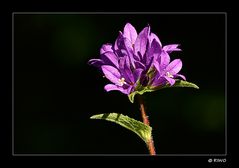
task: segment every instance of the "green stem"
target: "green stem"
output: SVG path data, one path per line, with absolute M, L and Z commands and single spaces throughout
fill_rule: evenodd
M 143 121 L 144 124 L 150 126 L 149 120 L 147 115 L 146 114 L 145 107 L 144 103 L 143 98 L 142 96 L 138 95 L 138 99 L 139 101 L 141 114 Z M 156 155 L 155 146 L 154 148 L 154 143 L 152 135 L 151 136 L 151 137 L 147 144 L 147 145 L 150 155 Z

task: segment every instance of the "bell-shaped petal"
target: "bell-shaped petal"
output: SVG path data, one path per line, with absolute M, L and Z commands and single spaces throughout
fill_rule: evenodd
M 162 44 L 157 35 L 153 33 L 150 33 L 149 39 L 150 43 L 151 44 L 154 39 L 158 42 L 161 47 L 162 47 Z
M 147 51 L 151 54 L 160 54 L 162 51 L 162 49 L 159 42 L 155 39 L 154 38 L 152 42 L 151 43 L 151 44 L 149 48 L 149 51 Z
M 169 65 L 170 61 L 170 57 L 167 52 L 166 53 L 163 49 L 161 53 L 156 59 L 157 60 L 153 62 L 154 67 L 156 68 L 159 73 L 163 72 L 168 65 Z
M 120 49 L 125 49 L 125 45 L 124 40 L 125 38 L 121 32 L 120 33 L 116 41 L 115 48 Z
M 184 75 L 180 74 L 176 74 L 172 76 L 174 76 L 174 78 L 178 78 L 179 77 L 186 81 L 186 77 Z
M 139 51 L 143 57 L 144 56 L 146 49 L 148 40 L 149 32 L 149 28 L 150 30 L 149 26 L 147 27 L 145 27 L 139 34 L 135 42 L 134 48 L 135 50 L 136 55 Z
M 121 75 L 119 71 L 117 70 L 119 69 L 117 69 L 112 66 L 106 65 L 104 65 L 101 67 L 104 74 L 106 78 L 110 80 L 111 82 L 115 84 L 120 85 L 119 79 L 121 78 Z
M 182 49 L 178 48 L 179 44 L 170 44 L 172 45 L 167 45 L 163 47 L 163 50 L 169 53 L 173 52 L 174 51 L 182 51 L 180 50 Z
M 126 56 L 122 57 L 120 57 L 119 60 L 119 67 L 120 71 L 123 71 L 125 68 L 125 66 L 129 68 L 130 68 L 130 62 L 128 57 Z
M 160 57 L 157 57 L 160 59 L 158 60 L 160 65 L 160 69 L 163 70 L 167 67 L 170 62 L 170 57 L 168 53 L 165 51 L 163 49 L 160 55 Z
M 148 60 L 147 58 L 145 70 L 147 73 L 148 71 L 152 66 L 154 62 L 155 58 L 156 57 L 150 57 Z
M 107 84 L 107 86 L 106 84 L 104 88 L 107 92 L 111 91 L 116 90 L 121 92 L 125 94 L 129 94 L 129 93 L 128 89 L 129 91 L 128 87 L 127 89 L 124 89 L 123 87 L 112 84 Z
M 103 53 L 110 51 L 108 52 L 113 52 L 112 48 L 112 44 L 103 44 L 100 50 L 100 54 L 105 54 Z
M 115 39 L 114 48 L 113 46 L 114 51 L 117 51 L 119 49 L 118 44 L 119 46 L 119 41 L 120 41 L 124 38 L 122 32 L 120 31 L 118 36 L 116 40 Z
M 174 85 L 175 81 L 175 79 L 165 76 L 163 77 L 168 81 L 171 86 Z
M 124 38 L 125 36 L 131 43 L 132 46 L 135 42 L 137 37 L 137 32 L 135 28 L 129 23 L 127 23 L 124 28 L 123 34 Z
M 101 55 L 101 58 L 106 65 L 112 65 L 116 67 L 117 69 L 119 67 L 118 58 L 113 52 L 107 51 L 109 52 L 105 52 L 105 53 Z
M 160 73 L 156 73 L 156 74 L 151 80 L 151 85 L 155 87 L 166 84 L 166 80 L 167 81 L 165 78 L 161 77 L 160 78 L 161 74 Z
M 161 73 L 161 70 L 160 65 L 158 61 L 154 61 L 156 62 L 153 62 L 153 64 L 156 70 L 160 73 Z
M 130 42 L 127 38 L 124 38 L 124 47 L 127 52 L 126 56 L 127 55 L 128 55 L 130 62 L 135 69 L 134 59 L 135 61 L 133 54 L 134 56 L 133 49 L 133 48 Z M 138 57 L 137 59 L 139 59 Z
M 159 58 L 160 55 L 162 51 L 162 49 L 159 43 L 154 39 L 151 44 L 147 50 L 145 59 L 145 63 L 147 67 L 149 66 L 151 67 L 152 62 L 153 61 L 154 61 L 158 58 Z M 152 58 L 154 59 L 152 61 Z
M 166 67 L 165 72 L 169 72 L 171 75 L 175 75 L 176 74 L 181 70 L 182 66 L 182 61 L 180 59 L 176 59 L 174 60 Z
M 120 70 L 122 77 L 124 77 L 127 83 L 133 83 L 134 81 L 134 77 L 132 72 L 130 68 L 129 58 L 127 57 L 122 57 L 120 60 Z
M 146 67 L 143 63 L 139 61 L 135 61 L 135 63 L 136 69 L 140 68 L 141 69 L 146 69 Z

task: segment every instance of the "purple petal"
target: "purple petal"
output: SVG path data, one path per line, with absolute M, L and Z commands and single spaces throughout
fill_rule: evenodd
M 114 48 L 121 49 L 125 49 L 125 37 L 123 37 L 123 33 L 122 35 L 121 31 L 116 41 L 116 47 Z
M 167 52 L 166 53 L 163 49 L 161 53 L 159 57 L 158 55 L 158 59 L 157 57 L 156 59 L 153 63 L 153 64 L 159 73 L 160 73 L 165 70 L 165 69 L 168 65 L 170 62 L 170 57 Z
M 138 51 L 136 55 L 137 55 L 138 59 L 138 60 L 142 61 L 143 59 L 143 58 L 142 54 Z
M 155 61 L 154 62 L 155 58 L 156 57 L 152 57 L 148 59 L 147 59 L 146 63 L 146 67 L 145 70 L 148 71 Z
M 140 61 L 141 60 L 140 55 L 136 54 L 133 54 L 133 57 L 135 61 Z
M 121 51 L 118 53 L 120 56 L 124 55 L 128 55 L 129 59 L 130 59 L 130 63 L 131 63 L 133 67 L 135 67 L 134 62 L 133 51 L 133 47 L 131 43 L 127 38 L 123 37 L 124 38 L 119 38 L 117 42 L 118 51 L 119 50 Z
M 170 44 L 172 45 L 167 45 L 163 47 L 163 50 L 169 53 L 173 52 L 174 51 L 181 51 L 181 49 L 177 48 L 179 45 L 180 44 Z
M 157 71 L 160 73 L 161 71 L 160 65 L 158 61 L 154 61 L 153 64 Z
M 103 60 L 105 64 L 112 65 L 113 65 L 118 68 L 119 67 L 118 58 L 114 53 L 109 51 L 110 52 L 105 52 L 105 53 L 101 55 L 101 59 Z
M 130 68 L 130 64 L 129 57 L 125 56 L 124 57 L 120 57 L 119 60 L 119 68 L 122 72 L 123 70 L 124 72 L 125 66 L 129 68 Z
M 176 59 L 174 60 L 166 67 L 165 72 L 168 72 L 173 75 L 177 74 L 181 69 L 182 67 L 182 61 L 180 59 Z
M 154 39 L 150 46 L 148 48 L 146 52 L 146 56 L 147 58 L 152 57 L 156 54 L 159 55 L 161 52 L 161 48 L 159 44 L 157 43 L 155 39 Z
M 123 38 L 124 42 L 123 40 L 124 44 L 123 48 L 124 47 L 129 53 L 129 50 L 132 54 L 133 52 L 133 47 L 129 39 L 127 38 Z
M 123 34 L 125 38 L 126 37 L 131 43 L 132 46 L 134 44 L 137 37 L 137 32 L 135 28 L 129 23 L 127 23 L 124 28 Z
M 157 41 L 158 40 L 154 39 L 151 44 L 150 48 L 150 52 L 153 54 L 157 53 L 161 53 L 162 49 L 160 45 Z
M 125 77 L 126 81 L 126 82 L 130 83 L 134 83 L 134 77 L 129 65 L 127 57 L 125 60 L 124 69 L 121 71 L 123 76 Z
M 151 33 L 150 36 L 149 40 L 150 38 L 150 45 L 154 39 L 158 42 L 161 47 L 162 47 L 162 44 L 157 35 L 153 33 Z
M 174 74 L 176 75 L 172 75 L 176 78 L 179 77 L 186 81 L 186 77 L 184 75 L 178 74 Z
M 126 83 L 129 84 L 134 83 L 134 77 L 131 70 L 127 68 L 122 72 L 122 75 L 125 79 Z
M 155 87 L 162 85 L 165 85 L 166 83 L 166 79 L 162 77 L 160 77 L 160 74 L 156 74 L 154 78 L 152 80 L 152 84 L 151 85 Z
M 166 76 L 163 77 L 169 82 L 171 86 L 174 85 L 175 81 L 175 80 Z
M 135 61 L 136 70 L 138 68 L 145 69 L 146 68 L 144 64 L 139 61 Z
M 134 83 L 135 83 L 139 80 L 142 73 L 143 69 L 136 69 L 133 74 L 134 78 Z
M 125 78 L 126 83 L 129 83 L 127 84 L 134 82 L 134 78 L 132 72 L 130 68 L 129 58 L 126 56 L 125 57 L 121 57 L 119 63 L 119 67 L 121 74 L 121 76 Z
M 130 42 L 127 38 L 124 38 L 124 42 L 126 51 L 127 51 L 127 56 L 128 54 L 131 65 L 135 68 L 134 61 L 133 53 L 134 55 L 133 50 L 133 48 Z
M 128 89 L 129 88 L 125 89 L 122 87 L 112 84 L 109 84 L 105 85 L 104 89 L 108 92 L 113 90 L 117 90 L 125 94 L 130 94 L 128 93 Z
M 112 52 L 113 52 L 112 48 L 112 44 L 106 44 L 102 45 L 102 46 L 100 50 L 100 54 L 104 54 L 104 53 L 109 51 Z
M 119 84 L 119 80 L 121 76 L 120 72 L 115 68 L 112 66 L 106 65 L 104 65 L 101 67 L 104 74 L 106 78 L 110 80 L 112 83 Z
M 88 61 L 88 64 L 92 65 L 96 67 L 99 67 L 103 65 L 105 63 L 100 59 L 92 59 Z
M 167 67 L 170 62 L 170 57 L 168 53 L 163 50 L 161 53 L 160 58 L 159 56 L 160 69 L 163 70 Z
M 119 32 L 119 34 L 114 44 L 114 49 L 115 51 L 119 49 L 118 46 L 119 41 L 123 38 L 122 32 Z
M 146 56 L 146 64 L 147 66 L 151 66 L 152 65 L 148 65 L 151 64 L 152 62 L 153 61 L 154 61 L 160 56 L 162 49 L 158 42 L 154 39 L 151 45 L 147 51 Z M 153 57 L 153 60 L 152 59 Z
M 147 27 L 145 27 L 139 34 L 135 42 L 134 49 L 135 49 L 135 53 L 136 53 L 140 52 L 142 56 L 144 56 L 146 49 L 147 42 L 149 34 L 149 26 Z

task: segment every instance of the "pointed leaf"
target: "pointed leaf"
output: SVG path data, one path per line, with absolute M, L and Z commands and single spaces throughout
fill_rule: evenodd
M 189 87 L 197 89 L 199 89 L 199 87 L 195 84 L 187 81 L 181 80 L 176 80 L 175 84 L 172 86 L 169 85 L 171 84 L 166 84 L 165 86 L 161 87 L 157 87 L 156 90 L 167 88 L 172 87 Z
M 101 119 L 113 122 L 118 124 L 134 132 L 135 133 L 146 143 L 150 140 L 151 136 L 152 129 L 150 126 L 146 125 L 143 123 L 127 116 L 117 113 L 103 113 L 105 114 L 100 114 L 91 116 L 90 119 Z
M 128 95 L 128 97 L 131 103 L 134 103 L 134 99 L 135 95 L 139 94 L 140 95 L 141 95 L 147 92 L 151 92 L 166 88 L 177 87 L 189 87 L 197 89 L 199 89 L 199 88 L 196 84 L 182 80 L 179 80 L 177 79 L 174 85 L 170 86 L 170 85 L 168 82 L 166 85 L 152 88 L 148 87 L 146 87 L 139 90 L 141 91 L 136 91 L 131 93 L 131 94 Z

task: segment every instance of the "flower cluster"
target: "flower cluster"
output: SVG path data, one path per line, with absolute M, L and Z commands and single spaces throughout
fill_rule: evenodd
M 156 34 L 150 32 L 150 27 L 149 25 L 146 27 L 138 34 L 135 28 L 129 23 L 127 23 L 124 28 L 123 32 L 119 32 L 119 35 L 116 40 L 114 44 L 105 44 L 101 47 L 100 52 L 100 59 L 93 59 L 89 60 L 89 64 L 97 67 L 103 71 L 104 76 L 112 82 L 111 84 L 107 84 L 104 88 L 106 91 L 117 90 L 123 93 L 128 95 L 133 92 L 143 88 L 148 87 L 153 88 L 163 86 L 167 84 L 174 85 L 176 78 L 181 78 L 184 80 L 186 80 L 184 76 L 178 73 L 182 67 L 182 62 L 180 59 L 176 59 L 170 62 L 170 58 L 169 54 L 174 51 L 182 51 L 178 48 L 179 44 L 174 44 L 163 46 L 160 41 Z

